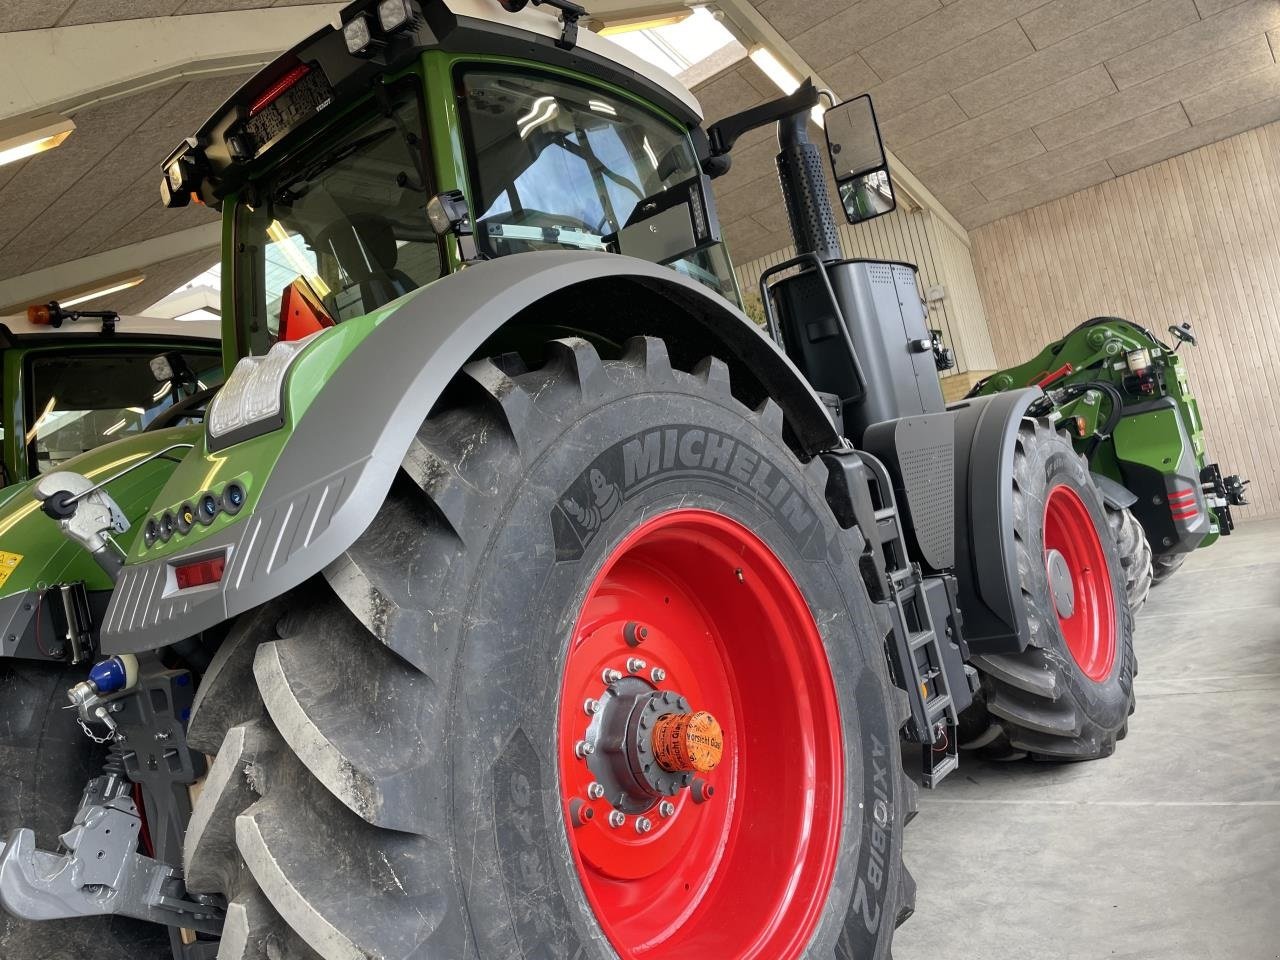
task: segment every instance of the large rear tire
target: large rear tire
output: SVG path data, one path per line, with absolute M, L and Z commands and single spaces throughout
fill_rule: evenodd
M 1128 508 L 1112 508 L 1109 504 L 1105 508 L 1109 528 L 1116 543 L 1125 581 L 1125 593 L 1131 614 L 1136 617 L 1146 603 L 1153 581 L 1153 567 L 1152 552 L 1141 524 Z
M 18 826 L 34 829 L 37 842 L 44 850 L 58 850 L 58 836 L 70 827 L 87 781 L 101 773 L 106 753 L 88 739 L 78 727 L 74 712 L 66 710 L 66 690 L 84 677 L 86 668 L 0 659 L 0 707 L 4 712 L 4 722 L 0 724 L 0 844 Z M 170 957 L 168 929 L 122 916 L 39 922 L 20 921 L 0 909 L 0 957 L 15 960 L 158 960 Z
M 825 467 L 800 463 L 782 440 L 782 413 L 769 401 L 753 412 L 733 398 L 725 365 L 708 359 L 689 372 L 673 370 L 661 341 L 637 338 L 620 359 L 604 362 L 584 340 L 556 341 L 540 370 L 509 373 L 488 360 L 470 364 L 449 391 L 450 405 L 427 419 L 375 524 L 321 577 L 249 616 L 234 629 L 199 691 L 189 733 L 194 744 L 217 753 L 187 836 L 187 884 L 231 900 L 224 952 L 230 956 L 553 958 L 674 960 L 693 956 L 873 960 L 888 957 L 895 924 L 911 912 L 915 888 L 901 861 L 901 831 L 915 796 L 897 753 L 903 701 L 889 686 L 881 638 L 853 561 L 858 539 L 837 526 L 824 501 Z M 708 773 L 708 743 L 724 756 Z
M 1132 713 L 1134 672 L 1133 621 L 1126 598 L 1124 564 L 1109 527 L 1102 498 L 1090 478 L 1086 461 L 1075 452 L 1069 442 L 1040 420 L 1020 427 L 1014 454 L 1014 530 L 1022 597 L 1030 620 L 1030 644 L 1021 654 L 978 655 L 973 662 L 982 676 L 981 696 L 965 719 L 969 748 L 983 748 L 992 759 L 1088 760 L 1109 756 L 1127 732 L 1127 717 Z

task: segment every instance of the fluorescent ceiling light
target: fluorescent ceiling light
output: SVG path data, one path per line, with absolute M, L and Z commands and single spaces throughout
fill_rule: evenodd
M 781 62 L 772 51 L 765 47 L 759 46 L 752 49 L 749 54 L 750 58 L 763 73 L 786 95 L 794 93 L 800 86 L 800 79 L 793 74 L 790 69 Z
M 62 143 L 75 128 L 74 121 L 56 114 L 45 114 L 0 124 L 0 165 L 11 163 L 53 148 Z
M 772 51 L 765 47 L 759 46 L 752 49 L 749 54 L 751 60 L 785 95 L 790 96 L 800 87 L 801 81 Z M 825 105 L 821 102 L 811 110 L 811 119 L 820 126 L 824 125 Z
M 637 31 L 655 29 L 672 26 L 683 22 L 694 14 L 689 8 L 663 15 L 654 15 L 621 19 L 607 22 L 599 31 L 600 36 L 613 36 Z
M 77 293 L 70 298 L 57 300 L 62 308 L 70 308 L 97 298 L 129 289 L 142 283 L 145 279 L 144 275 L 139 274 L 131 277 L 111 281 L 100 287 L 92 288 L 81 293 Z

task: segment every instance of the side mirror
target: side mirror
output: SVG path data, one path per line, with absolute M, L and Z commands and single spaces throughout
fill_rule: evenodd
M 824 118 L 829 155 L 841 203 L 849 223 L 856 224 L 892 212 L 896 204 L 886 156 L 870 95 L 864 95 L 834 106 L 826 112 Z

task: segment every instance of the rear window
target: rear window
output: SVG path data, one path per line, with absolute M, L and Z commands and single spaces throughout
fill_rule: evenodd
M 94 351 L 78 355 L 62 353 L 31 357 L 29 365 L 27 408 L 27 447 L 33 473 L 45 473 L 56 469 L 68 459 L 129 434 L 141 432 L 163 411 L 196 390 L 217 385 L 222 382 L 221 359 L 217 353 L 179 352 L 191 373 L 192 381 L 179 387 L 170 381 L 156 381 L 149 362 L 161 351 L 151 349 L 137 353 Z

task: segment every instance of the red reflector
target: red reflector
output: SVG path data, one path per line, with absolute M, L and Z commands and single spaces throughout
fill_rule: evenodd
M 272 85 L 251 103 L 249 111 L 250 117 L 254 116 L 297 83 L 310 72 L 311 68 L 308 64 L 298 64 Z
M 222 578 L 225 566 L 225 556 L 217 556 L 173 567 L 177 589 L 185 589 L 219 582 Z

